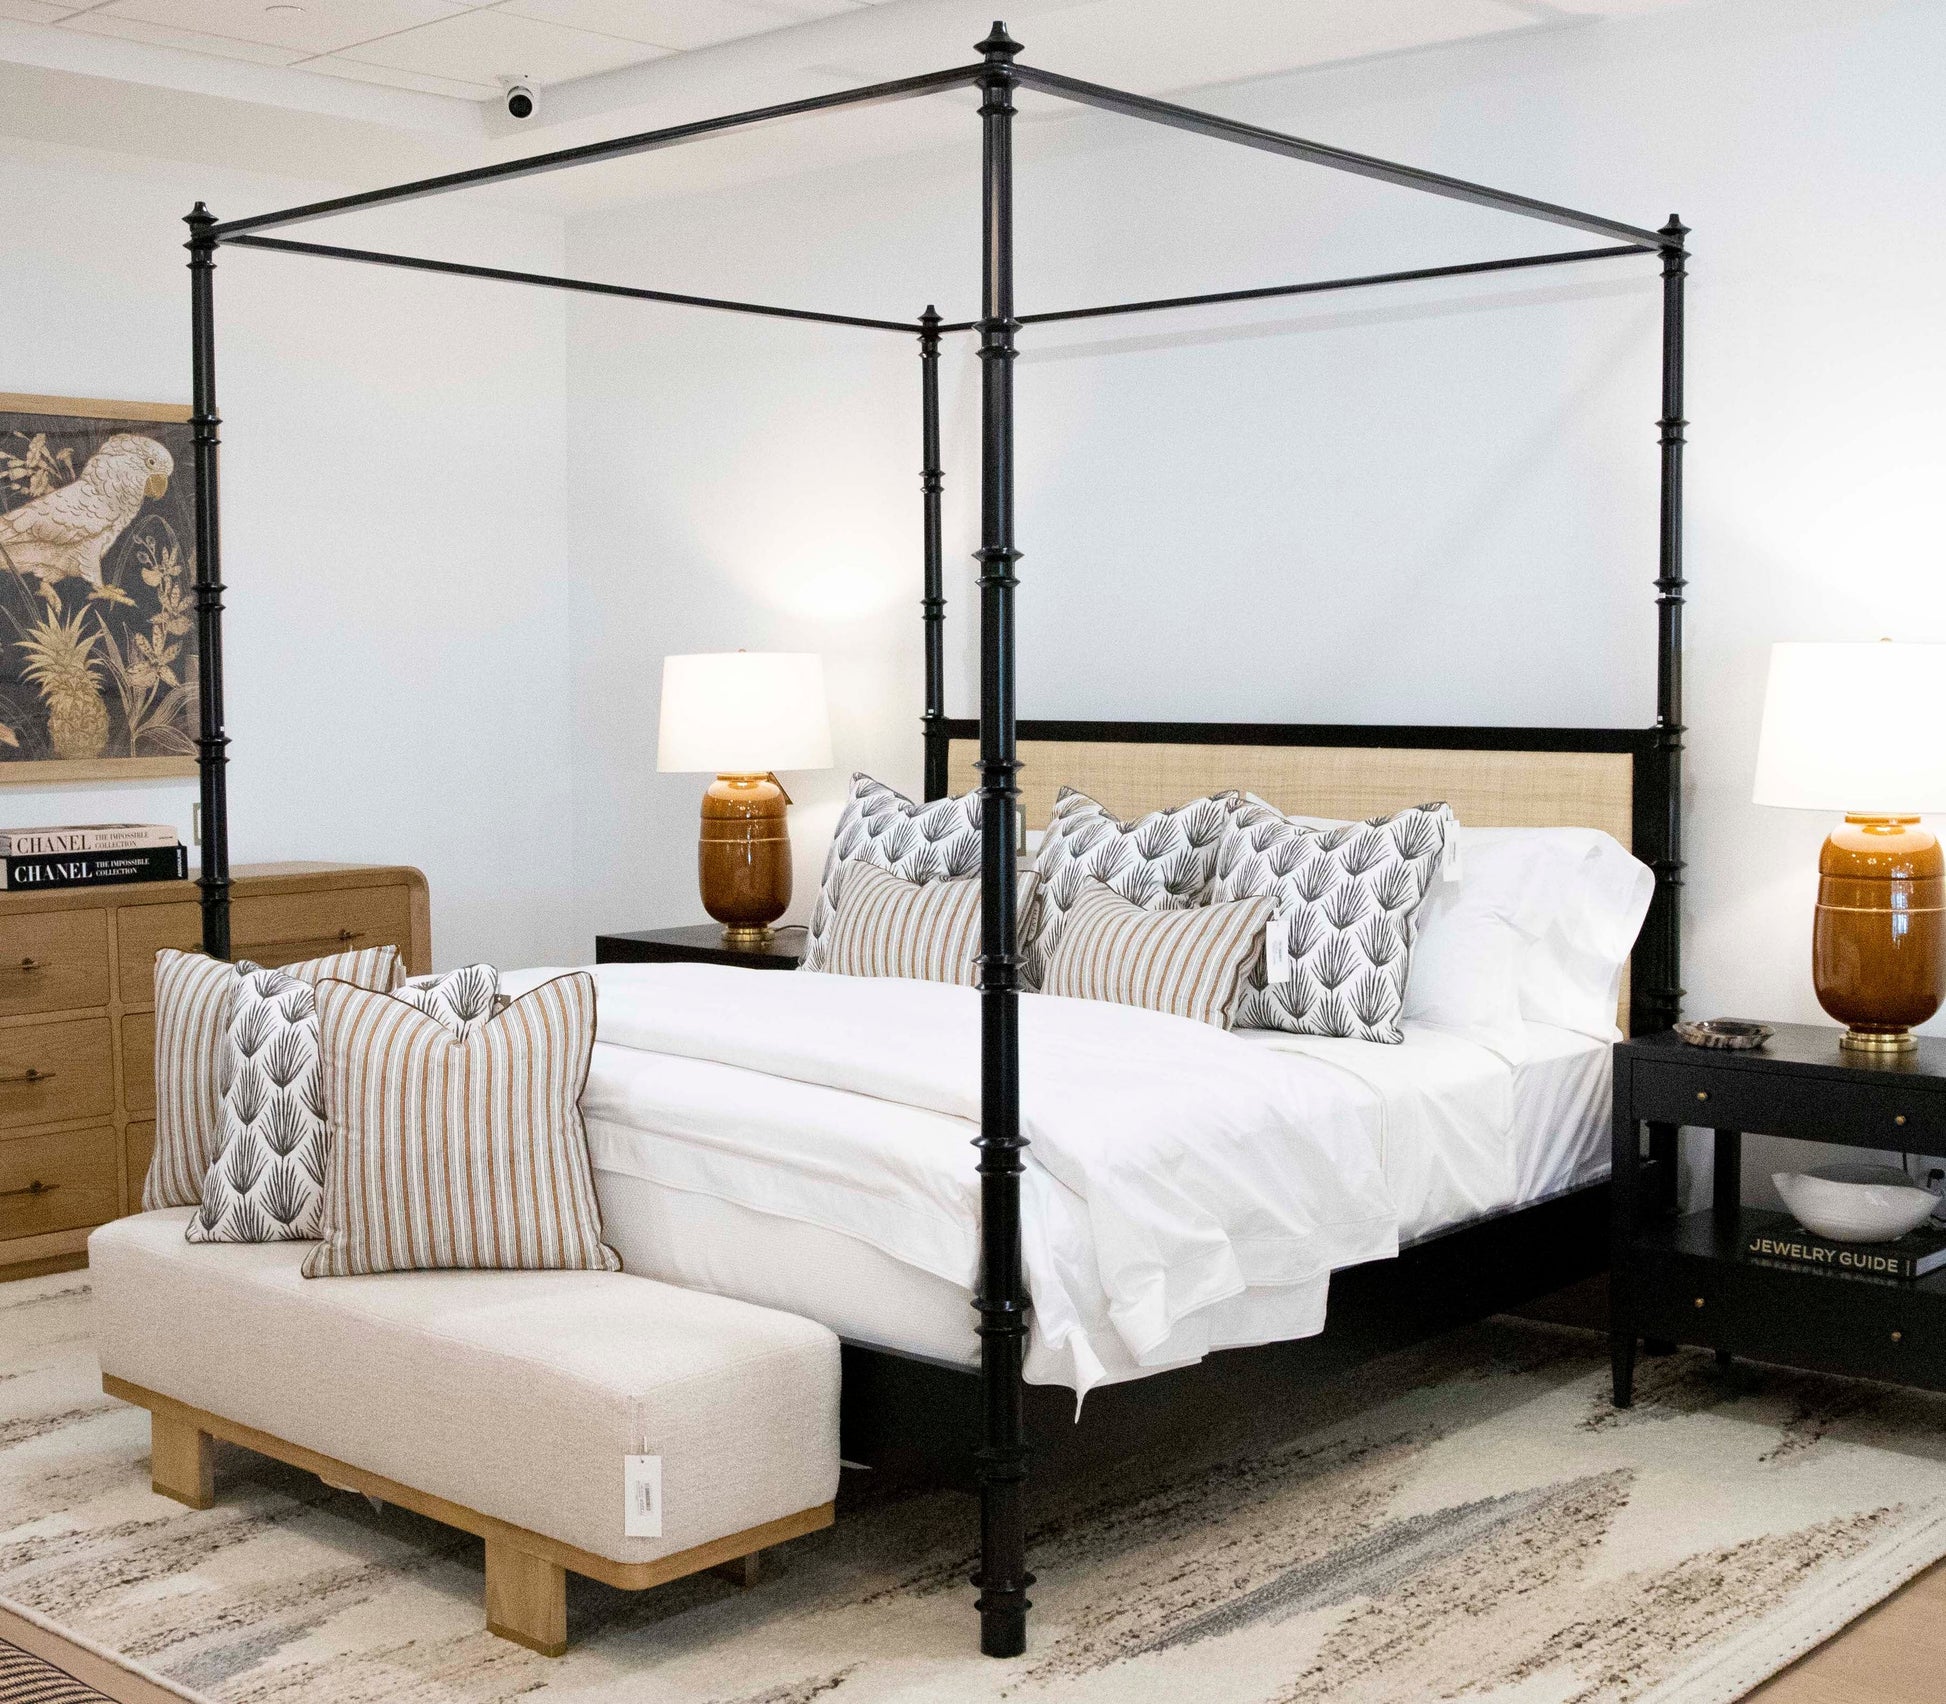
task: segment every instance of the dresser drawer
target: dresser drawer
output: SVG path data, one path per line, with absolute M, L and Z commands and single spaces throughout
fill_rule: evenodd
M 124 1110 L 130 1113 L 152 1113 L 156 1105 L 155 1072 L 155 1049 L 156 1021 L 154 1012 L 128 1014 L 122 1020 L 122 1075 Z
M 0 1239 L 11 1239 L 104 1223 L 120 1214 L 119 1160 L 116 1132 L 111 1126 L 54 1134 L 0 1139 Z
M 1896 1070 L 1887 1070 L 1881 1079 L 1842 1082 L 1811 1079 L 1792 1082 L 1788 1094 L 1780 1094 L 1776 1079 L 1756 1072 L 1637 1061 L 1632 1068 L 1629 1106 L 1641 1120 L 1812 1138 L 1862 1147 L 1939 1152 L 1929 1141 L 1946 1141 L 1946 1095 L 1901 1080 Z
M 104 1017 L 0 1027 L 0 1132 L 67 1120 L 111 1115 L 115 1107 L 110 1020 Z
M 343 951 L 393 944 L 405 952 L 412 940 L 411 892 L 402 885 L 233 898 L 231 910 L 232 957 L 277 966 Z M 120 915 L 120 972 L 123 1003 L 137 1007 L 153 1004 L 153 969 L 156 952 L 165 947 L 196 951 L 201 942 L 201 906 L 193 902 L 126 908 Z
M 102 909 L 73 909 L 0 916 L 0 1017 L 105 1006 L 109 997 L 107 917 Z

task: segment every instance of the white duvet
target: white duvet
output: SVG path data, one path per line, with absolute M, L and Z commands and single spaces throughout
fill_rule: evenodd
M 1085 1391 L 1103 1380 L 1191 1360 L 1238 1337 L 1253 1299 L 1276 1298 L 1279 1337 L 1321 1330 L 1331 1270 L 1397 1253 L 1400 1220 L 1388 1178 L 1380 1097 L 1362 1077 L 1181 1019 L 1103 1003 L 1034 996 L 1020 1000 L 1023 1262 L 1033 1307 L 1028 1376 Z M 972 1285 L 978 1262 L 979 997 L 973 989 L 912 981 L 748 972 L 705 965 L 599 966 L 599 1037 L 584 1103 L 594 1164 L 850 1235 L 958 1285 Z

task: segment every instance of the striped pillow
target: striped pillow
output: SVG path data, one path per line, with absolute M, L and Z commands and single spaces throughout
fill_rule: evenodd
M 1117 894 L 1100 882 L 1088 881 L 1067 910 L 1059 937 L 1045 964 L 1042 993 L 1108 1001 L 1170 1013 L 1229 1029 L 1254 969 L 1260 964 L 1272 901 L 1262 896 L 1178 911 L 1154 912 Z
M 155 974 L 155 1029 L 156 1116 L 153 1159 L 141 1194 L 143 1209 L 199 1205 L 204 1179 L 222 1144 L 222 1100 L 230 1009 L 238 980 L 260 968 L 248 962 L 237 964 L 165 948 L 157 954 Z M 401 971 L 398 947 L 389 945 L 340 953 L 282 967 L 286 974 L 311 984 L 330 977 L 380 991 L 397 987 Z
M 587 1077 L 595 1032 L 596 994 L 593 976 L 575 971 L 516 998 L 462 1038 L 403 999 L 334 982 L 319 985 L 317 1001 L 322 1084 L 329 1129 L 322 1240 L 303 1262 L 306 1278 L 429 1269 L 619 1269 L 619 1258 L 603 1244 L 579 1099 Z
M 870 865 L 860 864 L 849 871 L 826 940 L 825 970 L 837 974 L 871 977 L 900 977 L 966 985 L 977 983 L 980 945 L 981 887 L 978 875 L 924 883 L 908 880 Z M 1017 886 L 1017 937 L 1023 942 L 1032 939 L 1036 889 L 1035 874 L 1022 871 Z

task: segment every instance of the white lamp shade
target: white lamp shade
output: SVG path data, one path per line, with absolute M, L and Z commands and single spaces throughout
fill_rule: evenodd
M 666 656 L 662 684 L 657 766 L 660 771 L 760 775 L 768 772 L 828 768 L 832 759 L 822 657 L 816 654 L 736 652 Z
M 1755 803 L 1867 815 L 1909 815 L 1946 811 L 1946 644 L 1878 643 L 1780 643 L 1772 648 L 1754 788 Z

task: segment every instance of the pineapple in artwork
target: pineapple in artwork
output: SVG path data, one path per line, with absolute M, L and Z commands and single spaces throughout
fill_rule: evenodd
M 25 656 L 23 675 L 38 691 L 47 708 L 49 735 L 56 759 L 97 759 L 107 747 L 110 729 L 109 714 L 101 689 L 101 664 L 94 654 L 101 632 L 83 632 L 86 608 L 64 618 L 57 607 L 51 607 L 18 643 Z

